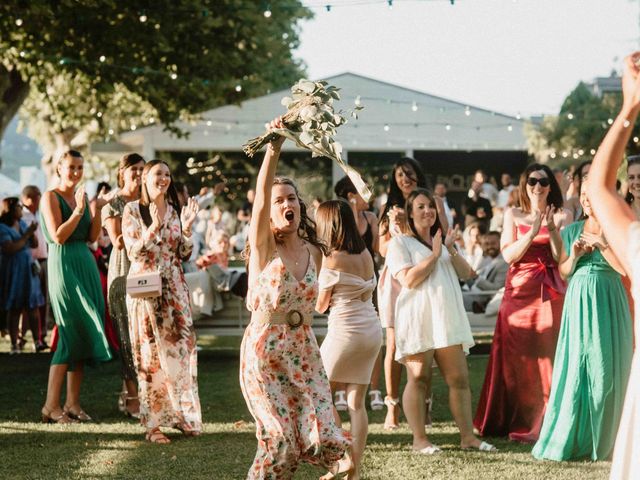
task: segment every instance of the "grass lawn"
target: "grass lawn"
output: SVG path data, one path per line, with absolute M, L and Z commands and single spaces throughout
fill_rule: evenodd
M 64 426 L 38 424 L 40 409 L 44 400 L 50 354 L 25 354 L 9 357 L 7 339 L 0 340 L 0 448 L 2 463 L 0 479 L 244 479 L 254 455 L 256 443 L 253 427 L 238 384 L 238 339 L 204 337 L 199 340 L 204 349 L 199 355 L 199 386 L 205 426 L 203 436 L 186 440 L 176 432 L 169 435 L 173 441 L 170 445 L 152 445 L 144 441 L 143 428 L 117 411 L 117 395 L 120 386 L 118 361 L 86 370 L 83 394 L 83 408 L 99 422 L 92 424 Z M 363 479 L 424 479 L 580 479 L 607 479 L 610 466 L 608 462 L 581 462 L 559 463 L 537 461 L 530 454 L 531 446 L 516 444 L 500 439 L 491 439 L 501 451 L 494 454 L 460 451 L 457 431 L 447 407 L 447 389 L 438 373 L 434 377 L 434 427 L 431 432 L 431 440 L 445 448 L 443 453 L 430 458 L 410 453 L 411 434 L 405 422 L 399 431 L 391 433 L 382 430 L 383 412 L 370 413 L 371 424 L 363 469 Z M 475 405 L 482 382 L 487 361 L 486 356 L 471 356 L 469 360 Z M 323 472 L 313 467 L 302 466 L 296 478 L 315 479 Z

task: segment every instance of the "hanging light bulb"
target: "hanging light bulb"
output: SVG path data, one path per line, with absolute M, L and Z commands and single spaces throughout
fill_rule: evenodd
M 469 106 L 466 106 L 465 109 L 464 114 L 465 112 L 465 116 L 469 116 L 471 115 L 471 111 Z
M 355 102 L 354 102 L 356 106 L 361 106 L 361 97 L 362 96 L 358 95 L 355 100 Z
M 575 117 L 574 116 L 572 113 L 568 113 L 567 116 L 568 119 L 571 120 Z
M 513 127 L 510 123 L 507 127 L 507 129 L 509 132 L 513 131 Z
M 265 18 L 270 18 L 272 15 L 272 13 L 270 9 L 268 7 L 264 12 L 263 14 Z
M 242 91 L 242 86 L 238 84 L 238 85 L 235 86 L 235 91 L 239 93 Z
M 590 152 L 591 155 L 595 155 L 596 154 L 596 150 L 595 149 L 591 149 Z
M 141 23 L 145 23 L 147 21 L 148 17 L 146 15 L 142 14 L 141 16 L 140 14 L 139 20 Z
M 172 80 L 176 80 L 178 76 L 177 75 L 176 73 L 171 73 L 170 77 Z
M 387 124 L 385 124 L 383 128 L 385 132 L 388 132 L 390 130 L 390 126 Z
M 613 119 L 609 118 L 607 121 L 608 124 L 611 125 L 613 124 Z
M 633 140 L 636 144 L 637 143 L 640 141 L 640 138 L 636 136 L 634 138 L 633 136 Z
M 415 101 L 412 104 L 411 109 L 414 113 L 415 112 L 418 110 L 418 106 L 416 102 Z
M 23 25 L 23 20 L 19 18 L 15 20 L 15 25 L 19 27 Z
M 452 127 L 451 126 L 450 124 L 446 124 L 445 127 L 446 130 L 449 131 L 450 131 Z
M 207 126 L 211 126 L 212 125 L 212 121 L 210 120 L 209 119 L 206 123 Z
M 522 116 L 521 118 L 521 115 L 519 111 L 516 115 L 516 119 L 519 120 L 521 120 Z
M 106 57 L 103 55 L 102 55 L 99 57 L 99 61 L 102 63 L 106 61 Z

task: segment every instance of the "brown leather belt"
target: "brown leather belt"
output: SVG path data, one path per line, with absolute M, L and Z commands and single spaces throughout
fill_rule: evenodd
M 288 312 L 253 311 L 252 316 L 252 321 L 263 323 L 278 325 L 277 324 L 289 325 L 290 328 L 295 329 L 303 325 L 311 325 L 313 320 L 313 313 L 303 313 L 297 310 L 292 310 Z

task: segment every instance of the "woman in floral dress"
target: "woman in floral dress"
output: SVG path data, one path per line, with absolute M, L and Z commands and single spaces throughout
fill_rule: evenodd
M 188 291 L 181 264 L 182 260 L 189 257 L 192 251 L 191 228 L 198 210 L 196 200 L 190 199 L 178 218 L 179 205 L 168 165 L 160 160 L 152 160 L 145 165 L 142 175 L 142 192 L 140 200 L 128 203 L 123 209 L 122 232 L 128 257 L 131 262 L 129 275 L 160 271 L 162 282 L 162 296 L 155 298 L 133 298 L 127 294 L 127 308 L 129 319 L 129 330 L 134 361 L 138 376 L 141 423 L 147 428 L 146 439 L 153 443 L 165 444 L 170 441 L 160 430 L 160 426 L 176 428 L 188 436 L 198 435 L 202 428 L 200 403 L 198 394 L 196 340 L 192 319 Z
M 252 312 L 252 319 L 245 332 L 241 349 L 240 384 L 248 407 L 256 422 L 257 451 L 248 479 L 291 479 L 301 462 L 337 469 L 337 462 L 344 454 L 349 444 L 347 437 L 334 421 L 329 383 L 323 367 L 318 346 L 311 327 L 311 322 L 318 293 L 317 274 L 322 261 L 322 253 L 312 221 L 307 217 L 305 205 L 301 201 L 294 183 L 289 179 L 274 178 L 281 146 L 284 139 L 280 137 L 269 145 L 258 176 L 249 237 L 248 267 L 249 277 L 248 307 Z M 281 120 L 271 123 L 272 128 L 281 127 Z

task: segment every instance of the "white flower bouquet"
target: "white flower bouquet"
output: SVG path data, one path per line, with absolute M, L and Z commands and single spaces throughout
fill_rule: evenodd
M 315 82 L 301 78 L 291 89 L 292 97 L 284 97 L 281 102 L 287 109 L 287 113 L 281 117 L 285 128 L 276 130 L 271 130 L 260 136 L 250 140 L 242 147 L 244 151 L 250 158 L 276 136 L 281 135 L 293 141 L 300 147 L 311 151 L 313 157 L 324 156 L 336 161 L 344 171 L 348 175 L 363 198 L 368 201 L 372 193 L 356 170 L 345 163 L 341 157 L 342 145 L 334 139 L 337 128 L 346 123 L 345 112 L 357 119 L 357 111 L 364 107 L 358 105 L 352 112 L 334 111 L 333 102 L 340 99 L 339 89 L 323 81 Z

